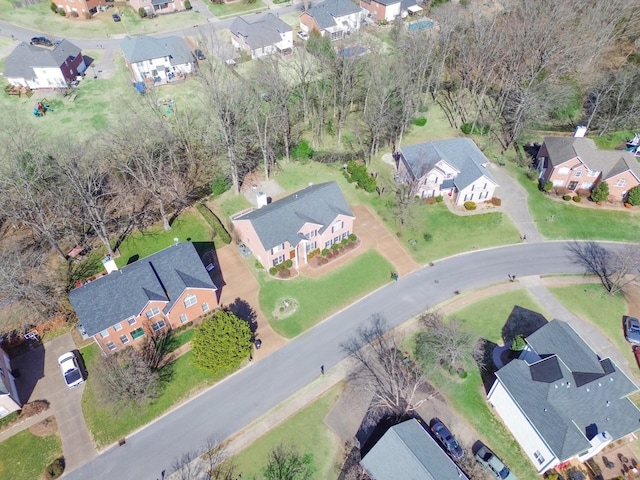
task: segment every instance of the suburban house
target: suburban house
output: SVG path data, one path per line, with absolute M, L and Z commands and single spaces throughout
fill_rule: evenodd
M 334 181 L 311 186 L 268 205 L 265 197 L 258 193 L 258 208 L 231 218 L 232 222 L 239 239 L 250 249 L 261 264 L 267 269 L 291 259 L 296 269 L 301 263 L 306 265 L 308 252 L 318 249 L 325 249 L 347 237 L 353 232 L 354 216 L 337 184 Z
M 142 82 L 147 86 L 163 85 L 173 81 L 182 80 L 193 70 L 194 58 L 188 46 L 182 38 L 176 36 L 161 38 L 145 36 L 131 37 L 127 36 L 120 42 L 126 63 L 134 78 L 134 82 Z
M 554 319 L 526 338 L 526 346 L 518 359 L 514 359 L 496 372 L 496 379 L 489 392 L 488 399 L 538 471 L 543 472 L 571 459 L 586 460 L 600 452 L 605 446 L 630 434 L 639 428 L 640 411 L 628 397 L 639 389 L 610 358 L 601 359 L 570 325 Z
M 252 59 L 276 53 L 290 53 L 293 48 L 293 28 L 272 13 L 268 13 L 263 15 L 241 17 L 237 17 L 230 26 L 230 30 L 232 34 L 232 44 L 236 49 L 250 53 Z
M 360 0 L 360 7 L 365 11 L 369 17 L 373 18 L 377 21 L 383 21 L 390 22 L 397 18 L 404 18 L 410 13 L 417 13 L 423 9 L 416 4 L 416 0 Z
M 31 45 L 23 42 L 18 45 L 8 57 L 5 63 L 4 76 L 11 85 L 19 87 L 27 87 L 34 90 L 41 89 L 66 88 L 82 74 L 87 67 L 81 51 L 77 46 L 67 40 L 63 40 L 52 49 Z
M 62 8 L 68 16 L 75 17 L 90 18 L 93 14 L 97 13 L 100 8 L 108 6 L 107 0 L 53 0 L 53 2 L 59 9 Z
M 108 274 L 79 286 L 69 293 L 69 299 L 79 319 L 79 328 L 82 334 L 93 338 L 104 352 L 115 351 L 129 345 L 135 345 L 145 335 L 173 328 L 197 319 L 218 306 L 217 289 L 192 243 L 187 242 L 174 245 L 119 269 L 110 257 L 103 260 Z
M 424 198 L 448 195 L 456 205 L 461 205 L 468 201 L 478 202 L 491 200 L 498 184 L 487 168 L 490 162 L 470 138 L 455 138 L 430 142 L 403 147 L 396 157 L 398 180 L 411 186 L 414 195 Z
M 545 137 L 544 142 L 537 155 L 537 167 L 540 181 L 543 185 L 551 181 L 554 188 L 565 189 L 569 192 L 584 190 L 591 190 L 599 183 L 603 181 L 607 182 L 611 200 L 618 201 L 625 201 L 627 193 L 631 188 L 640 185 L 640 165 L 632 153 L 628 151 L 610 150 L 598 150 L 592 139 L 581 137 Z
M 184 3 L 184 0 L 130 0 L 129 4 L 133 8 L 135 12 L 139 12 L 140 8 L 144 9 L 147 15 L 156 15 L 186 10 Z
M 20 410 L 21 406 L 14 378 L 11 372 L 12 372 L 9 355 L 0 343 L 0 418 L 4 417 L 18 410 Z
M 360 29 L 362 12 L 360 8 L 350 0 L 326 0 L 310 8 L 300 16 L 300 26 L 302 30 L 308 33 L 315 30 L 323 36 L 327 35 L 333 40 L 337 40 Z
M 467 476 L 463 473 L 427 431 L 423 422 L 416 419 L 411 419 L 390 427 L 387 431 L 364 456 L 360 463 L 372 480 L 468 480 Z

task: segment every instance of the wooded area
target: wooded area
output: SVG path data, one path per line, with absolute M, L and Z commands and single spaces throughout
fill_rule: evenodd
M 204 61 L 192 82 L 199 83 L 197 108 L 175 108 L 169 116 L 154 89 L 141 96 L 137 105 L 120 105 L 121 119 L 83 144 L 71 134 L 60 134 L 56 141 L 46 141 L 38 133 L 4 122 L 0 132 L 0 215 L 2 246 L 0 253 L 0 305 L 21 304 L 21 314 L 15 323 L 0 324 L 0 331 L 20 329 L 43 320 L 57 312 L 67 312 L 66 292 L 73 286 L 77 265 L 68 263 L 66 252 L 77 245 L 91 245 L 111 254 L 126 234 L 160 219 L 168 230 L 173 217 L 200 197 L 210 193 L 212 180 L 225 176 L 237 193 L 248 173 L 260 168 L 268 178 L 281 161 L 290 161 L 294 147 L 305 139 L 315 148 L 332 149 L 342 164 L 345 153 L 368 163 L 382 151 L 396 151 L 412 121 L 429 105 L 438 104 L 453 128 L 489 134 L 503 152 L 525 140 L 531 128 L 569 128 L 583 122 L 592 135 L 637 127 L 640 119 L 640 11 L 633 0 L 510 0 L 483 9 L 480 3 L 446 3 L 432 8 L 429 14 L 438 27 L 411 31 L 402 22 L 386 28 L 383 42 L 367 46 L 368 54 L 357 56 L 339 55 L 329 40 L 312 34 L 304 49 L 298 48 L 287 58 L 275 56 L 258 60 L 254 75 L 241 77 L 222 62 Z M 354 34 L 349 41 L 362 46 L 363 39 Z M 216 39 L 205 39 L 215 50 Z

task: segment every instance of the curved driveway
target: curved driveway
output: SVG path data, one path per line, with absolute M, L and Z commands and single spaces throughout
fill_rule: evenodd
M 446 300 L 457 291 L 466 291 L 506 281 L 508 274 L 520 276 L 567 273 L 580 274 L 584 269 L 575 263 L 566 251 L 566 242 L 546 242 L 510 246 L 466 253 L 436 262 L 434 266 L 427 266 L 376 291 L 326 320 L 263 360 L 249 366 L 129 437 L 125 445 L 113 447 L 88 464 L 68 474 L 65 478 L 83 480 L 89 479 L 152 480 L 160 477 L 163 470 L 170 472 L 172 461 L 187 451 L 199 450 L 207 438 L 225 439 L 249 424 L 319 376 L 319 365 L 330 368 L 346 357 L 340 348 L 341 342 L 350 336 L 375 313 L 383 314 L 391 327 L 399 325 L 417 314 Z M 619 244 L 606 244 L 614 250 Z

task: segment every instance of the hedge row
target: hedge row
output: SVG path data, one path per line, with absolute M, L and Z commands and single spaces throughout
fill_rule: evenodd
M 196 208 L 203 217 L 208 224 L 213 228 L 216 239 L 217 238 L 225 244 L 231 244 L 231 237 L 229 233 L 224 226 L 218 217 L 205 205 L 201 203 L 196 204 Z

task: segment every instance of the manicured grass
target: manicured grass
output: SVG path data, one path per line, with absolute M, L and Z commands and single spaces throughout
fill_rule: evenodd
M 633 139 L 635 132 L 629 130 L 627 131 L 621 131 L 603 135 L 601 136 L 593 136 L 591 137 L 594 141 L 599 149 L 614 149 L 624 142 L 629 139 Z
M 61 442 L 57 434 L 50 435 L 46 437 L 38 437 L 25 430 L 0 443 L 0 480 L 33 480 L 41 478 L 47 465 L 62 455 L 62 447 Z
M 216 17 L 223 18 L 240 15 L 244 13 L 261 11 L 267 9 L 267 5 L 260 0 L 256 0 L 254 3 L 250 3 L 245 0 L 230 3 L 218 4 L 216 3 L 206 2 L 209 9 Z
M 371 250 L 356 257 L 340 268 L 319 278 L 309 278 L 299 277 L 288 281 L 284 281 L 269 277 L 266 273 L 259 274 L 260 288 L 260 307 L 268 318 L 272 327 L 280 334 L 288 338 L 295 337 L 336 311 L 366 294 L 390 281 L 389 274 L 393 267 L 376 251 Z M 275 319 L 273 314 L 282 304 L 285 299 L 292 300 L 298 304 L 297 310 L 289 316 L 279 320 Z
M 622 352 L 632 367 L 637 364 L 630 345 L 625 341 L 622 325 L 622 316 L 627 313 L 627 307 L 623 294 L 609 295 L 600 284 L 595 283 L 548 288 L 563 304 L 563 305 L 577 316 L 589 322 L 600 330 L 603 335 L 610 340 L 617 349 Z
M 517 173 L 518 179 L 528 192 L 528 207 L 539 232 L 548 239 L 562 239 L 603 240 L 636 242 L 640 236 L 640 213 L 633 210 L 626 209 L 622 211 L 601 210 L 597 208 L 583 208 L 562 200 L 553 200 L 537 189 L 537 181 L 530 181 L 519 169 Z
M 119 267 L 125 266 L 134 257 L 142 258 L 174 244 L 174 238 L 178 238 L 180 242 L 190 241 L 195 242 L 212 243 L 213 231 L 196 210 L 190 208 L 179 215 L 168 232 L 164 230 L 161 222 L 142 232 L 136 232 L 128 236 L 119 247 L 120 255 L 116 262 Z
M 260 478 L 262 470 L 268 461 L 268 455 L 271 450 L 281 444 L 288 446 L 294 446 L 300 454 L 311 453 L 313 457 L 313 465 L 316 470 L 312 478 L 324 480 L 333 480 L 338 477 L 335 467 L 338 454 L 342 451 L 333 432 L 324 423 L 324 419 L 340 395 L 341 386 L 338 385 L 330 390 L 316 401 L 261 437 L 242 452 L 234 457 L 233 461 L 237 467 L 237 472 L 247 479 Z
M 531 464 L 521 451 L 518 444 L 489 406 L 478 367 L 473 360 L 468 359 L 464 367 L 468 374 L 465 380 L 450 375 L 440 368 L 435 368 L 428 372 L 428 380 L 446 397 L 447 401 L 475 430 L 484 442 L 498 454 L 520 479 L 539 479 Z M 524 290 L 518 290 L 477 302 L 451 314 L 459 319 L 463 325 L 480 337 L 502 345 L 501 330 L 515 305 L 545 314 L 541 306 Z
M 142 407 L 117 405 L 107 405 L 99 398 L 93 384 L 91 372 L 100 354 L 97 346 L 94 344 L 81 350 L 89 375 L 82 400 L 82 407 L 84 416 L 97 448 L 105 447 L 155 419 L 172 407 L 192 396 L 195 392 L 213 384 L 231 372 L 210 373 L 195 366 L 191 360 L 192 356 L 190 351 L 165 367 L 171 369 L 171 379 L 165 385 L 161 395 L 151 403 Z
M 195 333 L 195 328 L 190 328 L 172 336 L 166 346 L 166 351 L 169 352 L 176 350 L 191 341 Z

